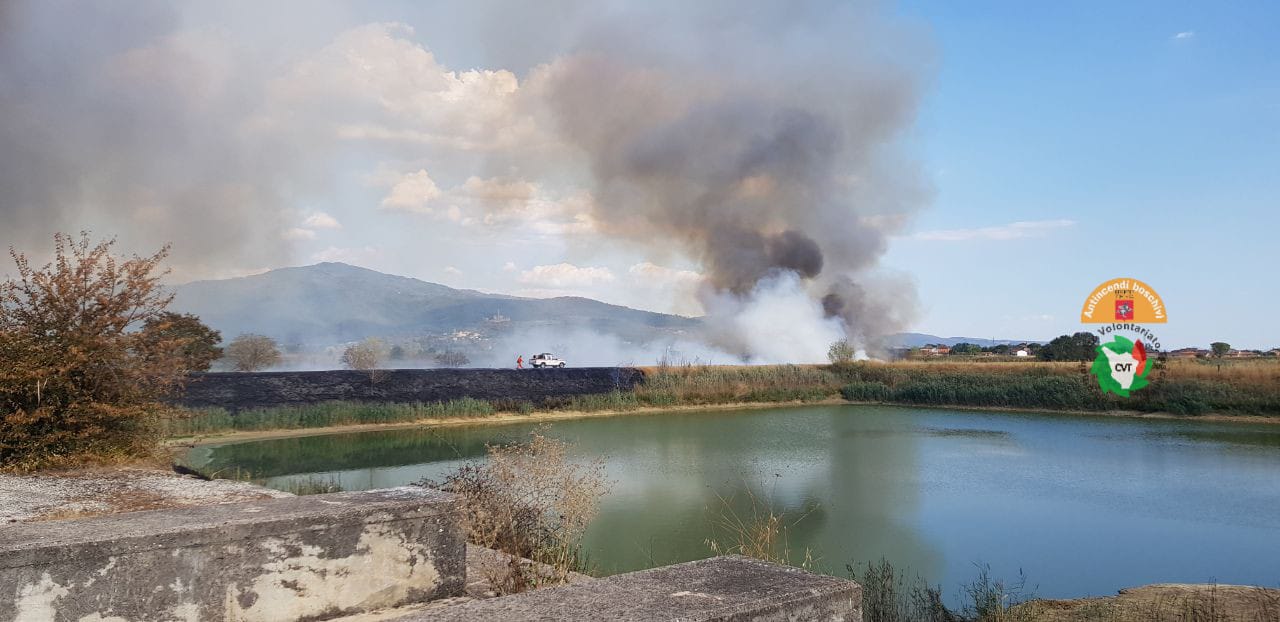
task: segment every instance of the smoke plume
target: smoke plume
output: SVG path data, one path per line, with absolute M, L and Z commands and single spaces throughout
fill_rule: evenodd
M 574 54 L 551 66 L 547 98 L 564 139 L 586 153 L 595 188 L 594 219 L 599 231 L 632 242 L 654 255 L 683 254 L 701 263 L 706 278 L 701 298 L 719 345 L 753 360 L 778 358 L 770 352 L 785 349 L 791 361 L 821 358 L 832 340 L 844 336 L 863 348 L 877 348 L 880 338 L 901 327 L 915 310 L 910 289 L 876 283 L 873 268 L 886 247 L 887 236 L 928 197 L 915 167 L 902 159 L 894 146 L 914 117 L 917 99 L 917 56 L 911 37 L 872 6 L 816 3 L 779 3 L 744 12 L 726 4 L 700 4 L 688 14 L 630 14 L 602 20 Z
M 304 141 L 249 130 L 260 102 L 263 77 L 232 34 L 211 29 L 185 29 L 176 8 L 163 2 L 89 3 L 53 1 L 5 3 L 0 15 L 0 218 L 0 247 L 41 250 L 50 247 L 53 232 L 91 230 L 98 236 L 120 237 L 122 251 L 153 252 L 162 244 L 173 242 L 177 276 L 215 275 L 228 266 L 272 267 L 287 262 L 290 249 L 280 241 L 282 210 L 291 198 L 289 189 L 312 181 L 299 174 L 311 151 Z

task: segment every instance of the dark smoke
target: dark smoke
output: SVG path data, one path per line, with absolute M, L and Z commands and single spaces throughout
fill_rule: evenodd
M 924 202 L 928 194 L 915 166 L 900 159 L 895 144 L 914 116 L 917 99 L 917 52 L 909 34 L 871 6 L 836 3 L 780 3 L 745 12 L 720 3 L 658 16 L 625 15 L 603 20 L 575 54 L 554 66 L 549 98 L 565 140 L 586 152 L 595 184 L 595 219 L 602 230 L 662 256 L 674 248 L 699 261 L 704 269 L 711 321 L 717 313 L 738 314 L 765 295 L 780 295 L 771 284 L 782 275 L 797 277 L 805 295 L 812 300 L 815 318 L 772 318 L 778 322 L 821 322 L 823 316 L 839 318 L 845 334 L 863 347 L 875 348 L 882 337 L 902 326 L 915 310 L 910 292 L 882 293 L 871 274 L 887 243 L 887 236 Z M 738 331 L 721 331 L 721 344 L 749 358 L 761 355 L 751 336 Z M 827 344 L 814 344 L 807 351 L 821 356 Z M 634 22 L 650 26 L 637 33 Z M 723 304 L 726 295 L 740 304 Z

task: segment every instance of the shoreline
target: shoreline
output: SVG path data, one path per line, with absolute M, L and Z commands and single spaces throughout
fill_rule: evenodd
M 1005 413 L 1062 416 L 1111 417 L 1140 419 L 1195 421 L 1226 423 L 1280 425 L 1280 418 L 1258 415 L 1232 415 L 1212 413 L 1201 415 L 1181 415 L 1165 412 L 1148 412 L 1125 410 L 1094 411 L 1080 410 L 1050 410 L 1026 408 L 987 406 L 950 406 L 906 404 L 890 402 L 856 402 L 834 397 L 820 401 L 758 402 L 737 402 L 701 405 L 683 405 L 590 411 L 555 410 L 537 411 L 527 414 L 505 412 L 486 417 L 432 418 L 400 423 L 374 423 L 287 429 L 219 432 L 206 435 L 175 437 L 161 441 L 165 447 L 176 449 L 264 440 L 374 431 L 388 431 L 425 428 L 534 423 L 631 415 L 651 415 L 668 413 L 717 412 L 813 406 L 855 405 Z

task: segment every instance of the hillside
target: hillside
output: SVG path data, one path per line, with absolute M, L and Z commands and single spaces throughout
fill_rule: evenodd
M 476 362 L 506 364 L 511 352 L 545 348 L 574 356 L 575 363 L 612 364 L 620 361 L 649 364 L 671 345 L 692 358 L 720 360 L 698 348 L 703 326 L 701 319 L 643 311 L 579 297 L 534 299 L 459 289 L 339 263 L 321 263 L 315 265 L 277 269 L 258 275 L 222 280 L 199 281 L 176 287 L 176 311 L 194 313 L 223 334 L 225 342 L 244 332 L 270 335 L 294 352 L 323 352 L 331 347 L 373 336 L 406 348 L 410 352 L 431 353 L 446 349 L 463 350 Z M 990 343 L 989 338 L 945 337 L 919 333 L 900 333 L 889 338 L 890 347 L 917 347 L 925 344 Z M 999 339 L 996 343 L 1020 343 Z M 491 361 L 485 352 L 495 352 Z
M 696 331 L 701 323 L 696 319 L 637 310 L 579 297 L 533 299 L 456 289 L 411 278 L 395 276 L 340 263 L 324 263 L 308 266 L 279 269 L 248 277 L 196 282 L 176 287 L 175 310 L 197 314 L 207 323 L 222 332 L 225 340 L 246 332 L 271 336 L 286 344 L 308 347 L 322 347 L 372 336 L 394 339 L 472 331 L 488 335 L 531 329 L 564 330 L 587 329 L 637 343 L 678 332 Z

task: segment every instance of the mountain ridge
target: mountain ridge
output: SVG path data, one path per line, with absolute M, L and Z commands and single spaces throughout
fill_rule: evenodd
M 276 269 L 259 274 L 228 279 L 195 281 L 175 287 L 174 311 L 194 313 L 229 339 L 241 333 L 265 334 L 288 344 L 319 346 L 347 342 L 371 336 L 404 337 L 469 330 L 538 326 L 549 328 L 587 327 L 616 334 L 629 341 L 650 339 L 661 333 L 696 330 L 702 326 L 699 319 L 639 310 L 582 297 L 529 298 L 461 289 L 336 262 L 325 263 Z
M 534 298 L 456 288 L 411 277 L 389 274 L 340 262 L 324 262 L 310 265 L 287 267 L 247 276 L 194 281 L 174 287 L 174 310 L 198 315 L 227 341 L 244 332 L 269 335 L 288 347 L 321 348 L 373 336 L 393 340 L 465 332 L 490 336 L 534 329 L 555 334 L 584 330 L 618 336 L 625 343 L 652 343 L 677 337 L 698 340 L 704 327 L 702 318 L 646 311 L 578 296 Z M 963 342 L 991 345 L 990 338 L 946 337 L 906 331 L 888 337 L 889 347 L 907 348 L 933 344 L 953 345 Z M 1026 340 L 997 339 L 994 343 L 1017 344 Z

